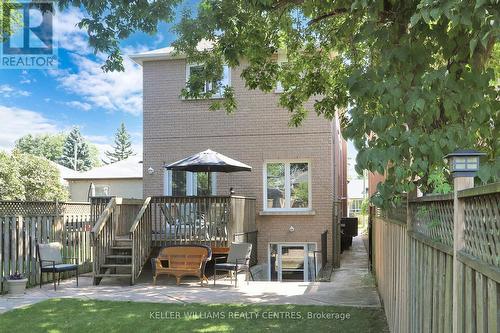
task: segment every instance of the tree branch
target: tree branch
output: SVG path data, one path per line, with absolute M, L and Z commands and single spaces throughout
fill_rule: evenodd
M 319 16 L 315 18 L 308 22 L 308 26 L 310 26 L 319 22 L 320 21 L 330 17 L 338 15 L 347 13 L 348 11 L 348 9 L 344 8 L 339 8 L 332 11 Z

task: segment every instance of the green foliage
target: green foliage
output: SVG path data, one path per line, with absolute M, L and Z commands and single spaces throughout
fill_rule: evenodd
M 432 170 L 428 177 L 428 183 L 429 187 L 433 189 L 433 193 L 440 194 L 446 194 L 451 192 L 452 191 L 452 187 L 449 182 L 448 179 L 444 173 L 444 170 Z
M 82 136 L 78 127 L 74 127 L 68 135 L 64 143 L 62 156 L 60 160 L 60 164 L 74 170 L 81 171 L 85 171 L 91 169 L 94 165 L 93 159 L 90 150 L 88 142 L 84 140 L 83 136 Z M 76 150 L 76 160 L 75 157 L 75 148 Z
M 125 127 L 125 124 L 122 122 L 115 135 L 113 151 L 106 151 L 105 153 L 109 160 L 104 164 L 113 163 L 126 159 L 131 156 L 135 155 L 132 148 L 131 136 L 130 136 Z
M 365 169 L 387 175 L 385 182 L 379 185 L 374 202 L 380 206 L 399 201 L 402 193 L 411 191 L 417 186 L 424 192 L 435 192 L 436 180 L 429 180 L 429 175 L 446 167 L 442 156 L 459 148 L 475 148 L 486 153 L 479 176 L 483 183 L 500 178 L 500 150 L 498 128 L 500 101 L 495 84 L 498 80 L 498 47 L 500 8 L 497 0 L 483 1 L 387 1 L 377 0 L 333 1 L 205 0 L 200 3 L 196 15 L 185 13 L 176 28 L 179 38 L 175 43 L 176 50 L 185 54 L 190 62 L 202 62 L 205 66 L 182 93 L 209 99 L 211 92 L 201 94 L 199 82 L 217 82 L 222 76 L 222 64 L 237 66 L 245 58 L 245 67 L 242 74 L 248 88 L 271 92 L 280 80 L 284 90 L 278 102 L 291 112 L 290 124 L 299 126 L 310 111 L 303 106 L 306 101 L 314 99 L 314 112 L 329 119 L 340 109 L 344 136 L 352 140 L 359 152 L 357 159 L 357 172 Z M 88 1 L 62 1 L 82 5 L 90 11 L 93 18 L 113 14 L 112 22 L 123 16 L 125 22 L 136 15 L 127 2 L 103 1 L 93 6 Z M 225 89 L 223 101 L 216 100 L 210 109 L 223 108 L 232 113 L 237 107 L 234 91 Z M 115 32 L 109 34 L 107 29 L 91 29 L 92 42 L 120 38 Z M 195 47 L 202 40 L 216 41 L 211 50 L 200 50 Z M 143 20 L 154 27 L 162 18 L 156 13 L 151 16 L 144 15 Z M 286 65 L 278 66 L 275 56 L 280 49 L 288 56 Z M 112 49 L 98 46 L 97 51 L 109 52 L 111 61 L 118 59 Z M 159 3 L 140 2 L 148 13 Z M 177 1 L 162 1 L 162 7 L 171 9 Z
M 59 134 L 49 134 L 35 135 L 29 134 L 24 136 L 17 140 L 15 146 L 15 150 L 20 152 L 42 157 L 54 162 L 58 162 L 63 154 L 63 147 L 67 136 L 61 133 Z
M 7 153 L 0 151 L 0 200 L 21 200 L 25 199 L 24 192 L 24 188 L 17 165 L 16 161 L 10 157 Z
M 368 197 L 362 200 L 361 207 L 360 215 L 365 216 L 366 216 L 370 213 L 369 212 L 370 201 Z
M 60 181 L 60 173 L 56 166 L 48 160 L 44 158 L 28 154 L 18 153 L 13 153 L 12 158 L 16 161 L 19 172 L 20 178 L 23 184 L 24 190 L 24 199 L 30 201 L 56 200 L 65 200 L 68 198 L 68 194 L 66 190 L 62 185 Z
M 44 158 L 17 151 L 10 155 L 0 152 L 0 200 L 26 200 L 30 201 L 51 200 L 65 200 L 69 197 L 67 192 L 60 182 L 60 176 L 59 171 L 53 163 Z
M 18 30 L 16 29 L 21 29 L 23 25 L 22 15 L 16 9 L 17 1 L 9 0 L 2 0 L 0 3 L 0 31 L 3 33 L 0 33 L 0 42 L 2 42 L 4 38 L 13 34 Z

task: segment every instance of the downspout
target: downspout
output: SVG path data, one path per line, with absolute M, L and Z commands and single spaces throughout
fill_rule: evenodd
M 340 228 L 338 216 L 339 216 L 338 197 L 337 193 L 338 191 L 337 172 L 338 168 L 336 156 L 337 152 L 338 137 L 337 132 L 338 122 L 337 113 L 335 113 L 334 122 L 333 120 L 331 124 L 332 144 L 331 148 L 332 152 L 331 154 L 332 158 L 332 177 L 333 179 L 332 204 L 332 255 L 333 267 L 336 268 L 340 267 Z

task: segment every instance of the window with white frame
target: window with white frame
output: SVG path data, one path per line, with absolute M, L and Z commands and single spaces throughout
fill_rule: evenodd
M 310 166 L 309 162 L 266 162 L 264 169 L 264 210 L 307 210 L 311 209 L 311 187 Z
M 164 189 L 164 194 L 168 196 L 201 196 L 216 195 L 217 191 L 217 173 L 196 173 L 180 171 L 165 170 Z
M 204 93 L 208 92 L 212 90 L 214 86 L 219 86 L 219 89 L 214 93 L 213 97 L 221 97 L 225 86 L 230 86 L 231 84 L 230 68 L 226 64 L 223 67 L 223 75 L 221 80 L 217 82 L 210 82 L 206 81 L 194 82 L 194 87 Z M 192 74 L 201 73 L 203 70 L 203 64 L 188 64 L 186 67 L 186 83 L 190 80 Z

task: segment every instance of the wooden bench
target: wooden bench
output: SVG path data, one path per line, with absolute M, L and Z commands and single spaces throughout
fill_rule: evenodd
M 206 262 L 211 260 L 211 251 L 210 247 L 202 245 L 178 245 L 176 246 L 162 248 L 159 253 L 158 257 L 152 259 L 153 273 L 153 284 L 156 284 L 156 278 L 160 275 L 172 275 L 176 277 L 176 284 L 179 285 L 182 277 L 187 276 L 195 276 L 199 278 L 202 286 L 203 286 L 203 281 L 208 281 L 208 280 L 204 273 Z M 168 261 L 168 266 L 164 268 L 162 261 Z

